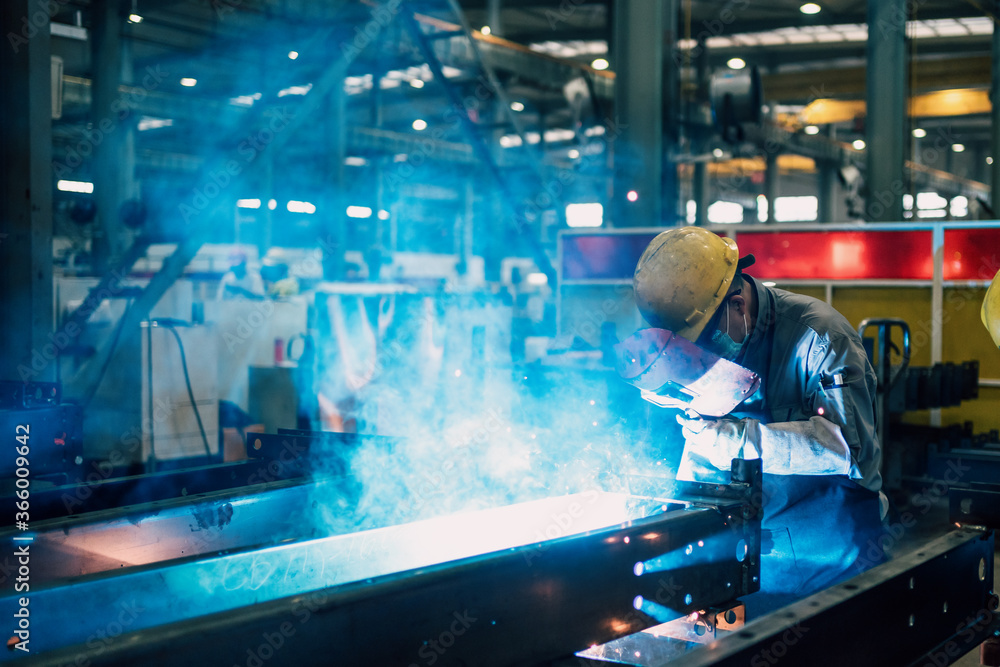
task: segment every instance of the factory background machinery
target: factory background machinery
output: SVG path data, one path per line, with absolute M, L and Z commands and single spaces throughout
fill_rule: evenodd
M 1000 7 L 947 1 L 460 0 L 9 0 L 0 5 L 0 151 L 5 169 L 0 209 L 0 471 L 0 632 L 10 638 L 0 660 L 30 664 L 779 664 L 998 664 L 993 540 L 1000 469 L 1000 353 L 979 320 L 979 306 L 997 270 L 1000 130 Z M 616 345 L 644 326 L 630 291 L 635 262 L 655 233 L 679 225 L 702 225 L 756 256 L 755 278 L 829 302 L 860 331 L 876 371 L 883 478 L 892 503 L 880 552 L 893 560 L 772 615 L 746 620 L 740 599 L 760 588 L 760 466 L 735 460 L 727 485 L 676 482 L 682 439 L 669 411 L 649 404 L 618 374 Z M 671 382 L 684 391 L 709 385 L 688 356 L 670 366 Z

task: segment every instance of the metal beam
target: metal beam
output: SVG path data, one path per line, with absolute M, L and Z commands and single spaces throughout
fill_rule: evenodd
M 906 190 L 904 180 L 904 140 L 907 124 L 900 120 L 906 118 L 906 58 L 905 43 L 908 0 L 868 0 L 868 25 L 873 27 L 868 33 L 868 45 L 866 95 L 868 112 L 866 120 L 867 154 L 867 184 L 866 221 L 901 221 L 903 217 L 902 195 Z
M 52 621 L 31 638 L 33 651 L 65 647 L 40 656 L 40 664 L 61 664 L 77 655 L 101 664 L 217 664 L 243 661 L 263 632 L 294 626 L 296 638 L 273 654 L 277 665 L 310 664 L 335 654 L 339 664 L 410 664 L 433 650 L 427 643 L 460 618 L 469 618 L 442 664 L 504 665 L 541 663 L 654 624 L 654 614 L 684 615 L 758 589 L 759 467 L 755 485 L 746 485 L 743 499 L 704 498 L 660 508 L 662 502 L 591 492 L 308 541 L 284 544 L 257 551 L 236 551 L 196 561 L 184 560 L 48 589 L 32 595 L 32 612 Z M 82 643 L 120 613 L 122 602 L 144 609 L 127 628 L 138 633 L 101 645 L 101 655 Z M 538 543 L 535 535 L 568 507 L 576 507 L 571 527 L 559 528 L 561 539 Z M 647 572 L 636 568 L 636 563 L 653 563 Z
M 58 350 L 48 337 L 53 327 L 52 300 L 52 267 L 51 74 L 49 18 L 44 5 L 30 0 L 10 0 L 0 4 L 0 27 L 6 42 L 0 50 L 0 97 L 3 101 L 0 125 L 0 157 L 4 170 L 0 204 L 0 288 L 4 305 L 4 317 L 0 327 L 0 379 L 45 381 L 55 379 Z
M 946 665 L 979 645 L 998 628 L 996 595 L 992 594 L 994 533 L 964 529 L 956 530 L 923 547 L 758 620 L 714 643 L 709 650 L 695 652 L 684 663 L 687 667 L 727 666 L 782 663 L 792 665 L 808 664 L 822 667 L 849 664 L 861 667 L 885 665 Z
M 663 98 L 664 40 L 666 9 L 663 3 L 644 0 L 617 0 L 614 5 L 612 62 L 616 71 L 615 100 L 616 125 L 623 130 L 614 141 L 616 168 L 612 208 L 614 212 L 613 224 L 620 227 L 633 226 L 661 226 L 664 221 L 664 208 L 661 189 L 663 169 Z M 633 189 L 639 194 L 636 202 L 626 202 L 625 193 Z

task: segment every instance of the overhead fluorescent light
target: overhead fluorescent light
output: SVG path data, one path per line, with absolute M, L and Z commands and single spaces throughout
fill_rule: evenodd
M 347 216 L 353 218 L 369 218 L 372 214 L 372 210 L 370 207 L 353 205 L 347 207 L 346 212 Z
M 93 192 L 94 186 L 92 182 L 85 182 L 66 180 L 59 180 L 56 185 L 58 190 L 62 191 L 80 193 L 85 193 L 89 194 Z
M 290 200 L 286 207 L 289 212 L 311 214 L 315 213 L 316 209 L 315 205 L 309 202 L 303 201 Z

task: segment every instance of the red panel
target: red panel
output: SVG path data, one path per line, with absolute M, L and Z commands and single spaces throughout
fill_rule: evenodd
M 944 233 L 944 269 L 943 274 L 945 280 L 991 280 L 1000 268 L 1000 228 L 984 228 L 982 229 L 947 229 Z
M 765 232 L 739 230 L 736 237 L 741 256 L 752 252 L 756 258 L 756 264 L 747 270 L 750 275 L 764 279 L 829 280 L 933 279 L 932 231 L 800 231 Z

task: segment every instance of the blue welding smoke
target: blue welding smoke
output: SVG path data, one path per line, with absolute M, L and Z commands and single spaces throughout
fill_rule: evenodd
M 311 428 L 397 437 L 392 446 L 369 444 L 330 455 L 329 471 L 349 470 L 349 489 L 320 484 L 313 499 L 320 533 L 408 521 L 594 489 L 624 491 L 632 472 L 653 470 L 670 479 L 676 432 L 668 430 L 650 437 L 642 418 L 647 409 L 633 389 L 620 382 L 582 331 L 565 330 L 548 345 L 556 350 L 545 363 L 523 363 L 525 337 L 555 335 L 553 284 L 528 290 L 523 283 L 511 295 L 509 257 L 535 257 L 537 270 L 544 269 L 530 239 L 551 238 L 569 202 L 598 200 L 606 182 L 607 142 L 616 133 L 611 119 L 573 107 L 571 128 L 546 127 L 543 113 L 527 104 L 520 126 L 510 122 L 508 108 L 474 62 L 437 47 L 448 82 L 434 78 L 397 14 L 383 15 L 370 3 L 340 3 L 327 21 L 310 26 L 275 16 L 266 33 L 244 34 L 207 44 L 199 54 L 133 63 L 137 69 L 160 64 L 175 79 L 211 62 L 231 64 L 232 75 L 211 82 L 211 95 L 223 101 L 197 116 L 136 133 L 137 147 L 155 156 L 180 141 L 196 154 L 185 173 L 169 172 L 164 159 L 137 167 L 149 209 L 148 230 L 177 241 L 195 234 L 203 241 L 256 246 L 262 255 L 274 247 L 323 248 L 323 271 L 297 276 L 310 309 L 309 357 L 300 359 L 299 404 L 308 407 Z M 431 252 L 458 257 L 453 269 L 408 278 L 397 256 Z M 540 147 L 561 140 L 578 156 L 574 161 L 541 166 Z M 502 185 L 470 146 L 485 138 L 501 167 Z M 521 297 L 543 303 L 538 317 L 528 317 Z M 225 21 L 252 23 L 235 2 Z M 471 136 L 465 117 L 485 127 L 482 136 Z M 445 86 L 459 86 L 458 104 L 445 93 Z M 138 371 L 114 367 L 108 377 Z M 277 58 L 260 44 L 280 45 Z M 208 96 L 208 80 L 193 91 Z M 163 94 L 190 94 L 176 86 Z M 237 201 L 257 202 L 239 209 Z

